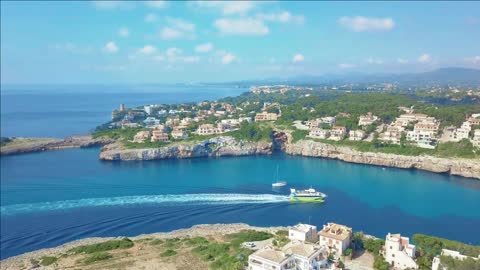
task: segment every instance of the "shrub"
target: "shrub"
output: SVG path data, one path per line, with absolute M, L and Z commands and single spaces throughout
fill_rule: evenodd
M 207 239 L 203 237 L 194 237 L 192 238 L 187 240 L 187 244 L 195 246 L 208 244 L 209 243 Z
M 167 249 L 167 250 L 161 253 L 160 256 L 163 257 L 167 257 L 176 255 L 177 253 L 176 251 L 171 249 Z
M 53 256 L 43 256 L 40 260 L 40 265 L 45 266 L 51 265 L 52 264 L 56 262 L 57 262 L 58 258 Z
M 112 258 L 112 255 L 107 252 L 96 252 L 86 257 L 83 261 L 84 264 L 90 264 L 95 262 L 102 261 Z
M 211 269 L 217 269 L 222 270 L 224 269 L 239 270 L 243 268 L 243 263 L 236 258 L 225 254 L 213 262 L 210 266 Z
M 390 266 L 388 262 L 380 255 L 375 255 L 374 258 L 374 268 L 380 270 L 389 270 L 390 268 Z
M 69 251 L 75 254 L 85 253 L 89 254 L 98 252 L 102 251 L 106 251 L 118 249 L 126 249 L 131 247 L 134 245 L 133 241 L 127 238 L 124 238 L 120 240 L 111 240 L 101 243 L 89 245 L 80 246 L 72 249 Z
M 303 139 L 308 135 L 309 131 L 305 130 L 300 130 L 296 129 L 291 133 L 292 137 L 292 142 L 296 142 Z
M 228 253 L 230 249 L 230 245 L 228 244 L 213 243 L 205 245 L 201 245 L 193 249 L 193 252 L 199 254 L 204 260 L 208 261 L 212 261 L 216 259 L 216 258 Z
M 159 245 L 163 243 L 164 243 L 164 241 L 160 239 L 155 239 L 149 242 L 151 243 L 148 244 L 153 245 Z
M 230 241 L 232 245 L 236 247 L 240 246 L 241 243 L 255 241 L 260 241 L 268 239 L 273 237 L 274 236 L 270 233 L 261 231 L 249 230 L 244 230 L 240 232 L 227 235 L 226 238 Z

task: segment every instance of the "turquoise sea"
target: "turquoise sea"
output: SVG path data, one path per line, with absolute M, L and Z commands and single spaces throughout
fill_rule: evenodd
M 458 177 L 413 170 L 408 170 L 353 164 L 328 159 L 295 157 L 277 153 L 271 156 L 263 156 L 135 162 L 106 162 L 98 160 L 99 148 L 92 148 L 28 154 L 0 158 L 1 194 L 0 242 L 1 259 L 41 248 L 56 246 L 77 239 L 95 236 L 130 236 L 187 227 L 197 224 L 242 222 L 257 226 L 288 225 L 310 221 L 319 226 L 326 222 L 336 222 L 348 225 L 359 231 L 382 237 L 388 232 L 405 234 L 424 233 L 480 245 L 480 181 Z M 75 103 L 82 98 L 70 99 L 58 91 L 48 92 L 49 98 L 41 97 L 43 92 L 22 93 L 22 98 L 11 92 L 4 96 L 2 88 L 2 132 L 11 135 L 22 131 L 30 136 L 54 136 L 48 126 L 34 130 L 13 120 L 27 121 L 38 112 L 46 117 L 45 123 L 55 123 L 56 116 L 49 116 L 53 111 L 65 112 L 75 106 L 81 113 L 74 110 L 68 115 L 68 122 L 85 123 L 83 133 L 92 123 L 107 121 L 111 107 L 93 117 L 86 114 L 91 107 L 83 109 Z M 289 187 L 306 188 L 312 186 L 329 195 L 326 204 L 292 204 L 287 201 Z M 134 100 L 139 95 L 129 94 L 122 99 L 125 104 L 175 102 L 174 88 L 164 96 L 161 91 L 147 94 L 156 99 L 149 102 L 147 96 Z M 213 93 L 207 90 L 200 94 L 194 88 L 183 90 L 185 99 L 199 100 L 233 94 L 219 89 Z M 97 94 L 90 90 L 89 95 L 95 107 L 117 106 L 120 98 L 115 98 L 115 90 L 108 94 L 113 100 L 100 101 L 106 94 Z M 278 165 L 281 179 L 289 182 L 285 188 L 271 188 Z M 55 134 L 70 134 L 73 129 L 61 128 L 62 119 Z M 38 107 L 37 100 L 49 101 L 51 106 Z M 82 97 L 87 94 L 76 90 L 69 94 Z M 21 109 L 22 114 L 16 115 L 7 107 Z M 64 101 L 62 106 L 56 103 L 56 99 Z

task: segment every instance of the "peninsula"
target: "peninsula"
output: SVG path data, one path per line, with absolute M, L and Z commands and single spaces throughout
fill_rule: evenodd
M 1 151 L 2 155 L 76 147 L 103 146 L 99 158 L 103 160 L 148 160 L 182 158 L 257 155 L 267 155 L 280 151 L 293 155 L 338 159 L 342 161 L 390 167 L 418 169 L 480 179 L 480 91 L 467 90 L 449 90 L 405 92 L 353 92 L 278 85 L 274 86 L 251 87 L 251 91 L 238 96 L 196 103 L 166 104 L 153 104 L 130 108 L 123 104 L 113 112 L 111 121 L 99 126 L 91 136 L 65 138 L 64 140 L 3 138 Z

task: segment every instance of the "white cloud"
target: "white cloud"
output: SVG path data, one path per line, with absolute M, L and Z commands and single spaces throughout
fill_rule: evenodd
M 135 2 L 125 1 L 117 1 L 111 0 L 113 1 L 93 1 L 93 4 L 95 8 L 105 10 L 128 9 L 131 9 L 135 7 Z
M 367 58 L 366 61 L 369 64 L 376 64 L 378 65 L 383 64 L 383 60 L 371 58 Z
M 169 40 L 183 38 L 193 39 L 195 35 L 195 24 L 186 21 L 178 18 L 167 17 L 166 20 L 168 26 L 163 27 L 160 32 L 160 36 L 162 39 Z
M 395 23 L 392 18 L 373 18 L 365 17 L 361 16 L 351 17 L 344 16 L 339 19 L 339 24 L 348 29 L 355 32 L 376 31 L 390 31 L 395 27 Z
M 301 54 L 295 54 L 293 57 L 292 62 L 294 63 L 303 62 L 304 60 L 304 56 Z
M 167 1 L 157 0 L 151 0 L 147 1 L 144 1 L 144 4 L 148 7 L 157 9 L 161 9 L 166 8 L 167 4 Z
M 214 25 L 221 33 L 231 35 L 265 35 L 269 33 L 269 29 L 262 20 L 249 18 L 233 19 L 222 18 L 215 21 Z
M 180 54 L 182 54 L 182 50 L 178 48 L 174 47 L 167 49 L 166 54 L 169 57 L 174 57 Z
M 285 23 L 289 23 L 290 22 L 299 24 L 303 24 L 305 19 L 303 15 L 293 15 L 286 11 L 284 11 L 279 13 L 275 13 L 263 14 L 264 13 L 257 14 L 257 18 L 262 20 L 269 21 Z
M 113 53 L 117 53 L 119 50 L 119 49 L 115 42 L 111 41 L 107 42 L 103 49 L 105 52 L 113 54 Z
M 399 64 L 407 64 L 409 62 L 408 59 L 400 58 L 398 58 L 397 61 Z
M 480 64 L 480 56 L 472 56 L 474 57 L 470 57 L 466 59 L 466 61 L 474 64 Z
M 167 17 L 166 20 L 168 25 L 169 25 L 174 28 L 176 28 L 183 31 L 190 31 L 190 32 L 195 30 L 195 25 L 182 19 L 178 18 Z
M 180 48 L 172 47 L 167 49 L 164 53 L 165 54 L 158 54 L 154 56 L 153 55 L 153 60 L 156 61 L 161 62 L 168 61 L 168 63 L 175 63 L 179 62 L 188 63 L 194 63 L 200 61 L 200 57 L 196 56 L 185 56 L 184 57 L 183 52 Z M 149 54 L 152 54 L 158 50 L 154 50 Z
M 203 53 L 210 52 L 213 48 L 213 44 L 209 42 L 210 43 L 200 44 L 195 47 L 195 51 L 198 52 Z
M 195 4 L 199 7 L 204 7 L 217 9 L 225 15 L 244 15 L 255 8 L 256 2 L 252 1 L 196 1 Z
M 425 64 L 431 62 L 431 60 L 432 60 L 430 55 L 425 53 L 423 54 L 416 60 L 420 63 Z
M 158 20 L 158 16 L 156 14 L 152 13 L 148 13 L 148 15 L 147 13 L 144 19 L 144 21 L 150 23 L 154 22 Z
M 222 56 L 221 60 L 222 64 L 229 64 L 236 60 L 236 56 L 230 53 L 226 53 Z
M 240 14 L 244 14 L 246 13 L 254 8 L 254 3 L 249 1 L 228 1 L 224 2 L 223 12 L 225 15 Z
M 342 63 L 338 65 L 339 68 L 344 69 L 349 69 L 355 67 L 355 65 L 348 63 Z
M 155 53 L 157 50 L 157 48 L 151 45 L 145 45 L 145 46 L 139 49 L 138 51 L 143 54 L 148 55 Z
M 176 29 L 174 29 L 170 27 L 165 27 L 161 29 L 160 34 L 161 38 L 167 40 L 182 38 L 183 37 L 183 33 L 180 31 Z
M 184 56 L 186 57 L 182 57 L 176 58 L 180 61 L 187 63 L 194 63 L 199 61 L 201 59 L 197 56 Z
M 118 35 L 121 37 L 125 38 L 129 36 L 130 34 L 129 29 L 125 27 L 123 27 L 118 30 Z

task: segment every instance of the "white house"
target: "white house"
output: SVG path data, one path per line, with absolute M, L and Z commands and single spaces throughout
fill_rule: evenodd
M 354 141 L 360 141 L 364 139 L 366 135 L 365 131 L 361 130 L 350 130 L 349 133 L 349 140 Z
M 202 135 L 206 135 L 219 134 L 224 132 L 224 131 L 221 126 L 219 127 L 215 127 L 214 125 L 210 124 L 203 124 L 199 126 L 196 132 L 197 134 Z
M 144 143 L 150 136 L 150 131 L 140 131 L 134 136 L 133 141 L 133 142 L 138 143 Z
M 311 128 L 308 136 L 313 138 L 324 139 L 328 138 L 330 135 L 330 131 L 325 129 L 317 128 Z
M 372 124 L 379 119 L 378 118 L 378 117 L 374 115 L 370 112 L 368 112 L 367 115 L 360 116 L 359 119 L 358 125 L 361 126 L 367 126 Z
M 289 232 L 288 237 L 291 240 L 307 241 L 312 242 L 314 243 L 318 241 L 317 228 L 316 226 L 307 224 L 301 224 L 301 223 L 289 228 Z
M 393 125 L 388 126 L 385 132 L 382 133 L 379 137 L 380 140 L 393 143 L 394 144 L 400 144 L 401 137 L 404 130 L 404 129 L 401 125 L 397 124 L 393 124 Z
M 188 134 L 185 129 L 185 127 L 181 126 L 175 126 L 172 131 L 171 134 L 174 139 L 184 139 L 188 138 Z
M 424 114 L 419 114 L 410 113 L 406 114 L 403 114 L 396 118 L 396 123 L 404 127 L 408 126 L 408 124 L 412 122 L 429 121 L 435 121 L 435 118 L 429 116 Z
M 145 107 L 144 105 L 144 110 L 146 114 L 151 115 L 153 111 L 154 108 L 158 107 L 158 105 L 146 105 Z
M 477 147 L 480 147 L 480 129 L 476 129 L 474 132 L 474 135 L 472 140 L 472 144 Z
M 386 237 L 385 246 L 385 260 L 394 267 L 398 269 L 405 269 L 409 268 L 413 269 L 417 269 L 418 267 L 415 260 L 415 246 L 409 243 L 409 237 L 403 237 L 399 234 L 392 234 L 388 233 Z
M 429 148 L 433 149 L 435 147 L 439 125 L 436 121 L 422 121 L 414 125 L 414 131 L 408 131 L 406 138 L 407 140 L 416 142 L 417 146 L 425 148 Z
M 160 124 L 160 120 L 155 118 L 156 117 L 148 117 L 143 121 L 145 125 L 149 126 L 153 126 L 158 125 Z
M 331 137 L 330 135 L 329 139 L 332 140 L 338 141 L 344 139 L 347 133 L 347 131 L 345 127 L 343 126 L 334 126 L 330 131 Z
M 353 234 L 352 233 L 352 228 L 342 225 L 334 223 L 327 223 L 319 233 L 319 242 L 321 246 L 325 246 L 329 248 L 330 252 L 331 253 L 338 257 L 343 254 L 344 251 L 350 246 Z
M 304 270 L 319 269 L 326 268 L 328 264 L 327 252 L 326 248 L 317 245 L 295 241 L 292 241 L 280 249 L 278 249 L 271 247 L 266 247 L 259 250 L 249 256 L 248 270 Z

